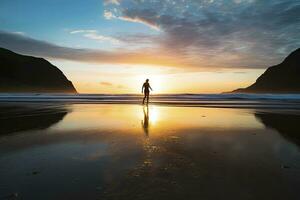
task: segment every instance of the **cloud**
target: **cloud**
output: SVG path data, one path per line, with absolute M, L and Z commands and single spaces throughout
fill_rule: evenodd
M 20 31 L 15 31 L 17 32 L 11 32 L 13 33 L 21 35 L 25 35 L 25 33 Z
M 133 45 L 138 44 L 139 46 L 144 45 L 149 45 L 153 47 L 158 45 L 159 42 L 160 44 L 161 37 L 157 35 L 151 35 L 143 33 L 137 33 L 135 34 L 121 34 L 115 35 L 115 38 L 121 42 L 131 45 Z
M 83 62 L 124 64 L 144 64 L 182 68 L 183 71 L 192 69 L 200 70 L 213 70 L 227 68 L 265 68 L 279 62 L 292 51 L 300 47 L 299 33 L 300 29 L 300 1 L 290 0 L 185 0 L 174 0 L 170 1 L 156 0 L 104 0 L 104 17 L 109 20 L 120 20 L 119 27 L 112 26 L 114 31 L 120 28 L 125 32 L 115 32 L 109 36 L 93 29 L 87 30 L 74 30 L 70 32 L 95 41 L 116 43 L 121 45 L 110 47 L 111 50 L 66 47 L 35 39 L 20 33 L 0 32 L 0 45 L 11 50 L 24 54 L 56 59 L 64 59 Z M 121 24 L 122 20 L 142 24 L 153 29 L 140 30 L 134 29 L 126 31 L 127 23 Z
M 156 66 L 174 67 L 186 71 L 213 71 L 228 68 L 265 68 L 270 64 L 268 59 L 263 60 L 266 64 L 260 64 L 263 62 L 255 58 L 250 55 L 243 60 L 239 55 L 224 53 L 211 56 L 208 48 L 207 51 L 207 56 L 203 58 L 197 54 L 193 55 L 189 54 L 175 52 L 172 50 L 162 49 L 162 47 L 144 47 L 140 49 L 118 48 L 110 51 L 98 49 L 76 48 L 66 47 L 35 39 L 19 34 L 0 31 L 0 46 L 22 54 L 30 55 L 55 59 L 62 59 L 83 62 L 96 63 L 103 64 L 101 63 L 122 64 L 138 64 Z M 147 38 L 147 36 L 139 35 L 144 40 L 160 41 L 160 38 L 155 37 L 151 38 Z M 127 39 L 123 37 L 123 42 Z M 134 38 L 129 38 L 128 42 Z M 240 64 L 245 61 L 244 65 Z
M 88 39 L 96 40 L 100 42 L 106 41 L 116 44 L 120 42 L 120 41 L 115 38 L 108 36 L 106 36 L 98 34 L 98 31 L 94 30 L 73 30 L 75 31 L 71 31 L 70 34 L 83 34 L 83 37 L 90 38 Z
M 138 10 L 134 10 L 126 9 L 124 10 L 123 11 L 123 15 L 118 17 L 117 18 L 121 20 L 126 21 L 132 22 L 139 23 L 143 24 L 153 29 L 157 30 L 161 29 L 159 28 L 159 24 L 156 22 L 159 17 L 155 11 L 148 9 Z
M 122 17 L 118 17 L 118 19 L 125 21 L 139 23 L 144 24 L 153 29 L 158 30 L 159 30 L 159 27 L 157 25 L 150 22 L 142 18 L 136 17 L 132 17 L 124 16 Z
M 159 26 L 153 20 L 153 18 L 157 18 L 158 17 L 154 11 L 148 9 L 140 10 L 142 11 L 137 10 L 133 10 L 127 9 L 122 10 L 122 12 L 118 12 L 118 10 L 117 9 L 113 9 L 111 10 L 104 10 L 103 14 L 104 18 L 109 20 L 112 19 L 118 19 L 124 21 L 130 22 L 139 23 L 143 24 L 153 29 L 158 31 L 159 30 Z M 144 17 L 139 17 L 142 15 L 138 14 L 141 12 L 143 16 Z
M 37 56 L 46 58 L 61 59 L 83 62 L 98 63 L 127 64 L 144 64 L 164 66 L 171 66 L 176 67 L 184 61 L 177 60 L 167 55 L 157 55 L 157 53 L 147 49 L 135 51 L 130 51 L 125 49 L 120 49 L 113 51 L 100 50 L 81 48 L 77 48 L 65 47 L 39 40 L 34 39 L 29 37 L 14 33 L 11 33 L 0 31 L 0 47 L 6 48 L 13 51 L 27 55 Z
M 121 1 L 122 0 L 104 0 L 104 3 L 105 5 L 110 4 L 114 4 L 119 5 Z
M 115 18 L 116 18 L 112 12 L 105 10 L 104 9 L 104 14 L 103 14 L 105 18 L 109 20 Z
M 130 10 L 124 10 L 121 16 L 114 13 L 112 11 L 104 10 L 103 17 L 109 20 L 114 19 L 116 19 L 129 22 L 140 23 L 145 25 L 153 29 L 158 31 L 160 27 L 151 20 L 153 16 L 153 12 L 150 10 L 144 10 L 143 13 L 144 11 L 143 15 L 147 14 L 148 11 L 148 17 L 146 18 L 145 16 L 142 18 L 138 15 Z M 127 14 L 124 13 L 128 12 L 127 13 Z
M 110 82 L 109 82 L 104 81 L 100 82 L 100 85 L 107 87 L 113 87 L 118 89 L 122 89 L 127 88 L 126 86 L 119 84 L 114 84 Z
M 100 81 L 100 85 L 107 86 L 113 86 L 113 84 L 109 82 L 103 82 L 105 81 L 101 82 Z
M 82 30 L 74 30 L 69 33 L 73 34 L 84 33 L 97 33 L 97 31 L 95 30 L 86 30 L 80 29 Z
M 286 55 L 300 46 L 299 32 L 300 30 L 300 2 L 291 0 L 267 0 L 263 1 L 251 0 L 184 0 L 163 1 L 151 0 L 147 1 L 137 0 L 123 0 L 117 5 L 107 7 L 107 12 L 109 12 L 118 19 L 139 23 L 161 30 L 160 39 L 152 40 L 156 42 L 155 46 L 160 46 L 158 52 L 167 52 L 174 55 L 184 57 L 185 61 L 196 64 L 197 62 L 200 67 L 204 65 L 209 65 L 223 67 L 265 67 L 280 62 Z M 136 43 L 140 42 L 140 38 L 136 38 Z

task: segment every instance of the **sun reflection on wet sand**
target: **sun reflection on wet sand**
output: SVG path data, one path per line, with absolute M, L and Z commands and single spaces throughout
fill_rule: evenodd
M 57 199 L 87 199 L 123 199 L 128 196 L 132 199 L 178 199 L 184 199 L 188 193 L 192 199 L 220 199 L 224 197 L 235 197 L 232 199 L 245 199 L 245 193 L 236 191 L 244 191 L 251 192 L 253 199 L 283 199 L 291 194 L 299 198 L 297 187 L 300 176 L 297 170 L 300 165 L 299 143 L 295 142 L 299 118 L 292 115 L 279 115 L 260 113 L 256 110 L 244 109 L 160 106 L 152 105 L 147 106 L 135 105 L 74 104 L 68 106 L 68 112 L 57 116 L 52 114 L 62 110 L 58 109 L 43 113 L 42 120 L 50 120 L 46 128 L 39 129 L 30 126 L 17 133 L 0 137 L 0 178 L 7 188 L 0 188 L 2 193 L 12 193 L 16 190 L 26 199 Z M 7 127 L 12 127 L 8 130 L 13 131 L 15 118 L 11 118 L 10 122 L 6 119 Z M 41 117 L 29 118 L 31 123 L 38 124 Z M 278 130 L 278 121 L 282 122 Z M 51 191 L 47 190 L 51 186 Z
M 247 128 L 256 129 L 264 127 L 261 123 L 256 120 L 255 116 L 250 114 L 251 110 L 245 110 L 221 108 L 201 108 L 179 107 L 167 107 L 151 105 L 147 106 L 133 105 L 74 105 L 72 108 L 73 112 L 69 113 L 63 120 L 62 122 L 52 127 L 51 130 L 61 130 L 65 131 L 70 130 L 96 130 L 101 131 L 108 130 L 112 131 L 117 130 L 122 130 L 122 133 L 133 134 L 133 133 L 137 134 L 141 131 L 141 122 L 143 131 L 149 132 L 151 128 L 151 136 L 157 136 L 162 134 L 166 134 L 169 132 L 187 128 L 191 129 L 196 128 L 200 130 L 219 129 L 228 129 Z

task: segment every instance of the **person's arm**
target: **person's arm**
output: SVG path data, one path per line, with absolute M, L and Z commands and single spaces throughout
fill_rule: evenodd
M 143 83 L 142 89 L 142 93 L 143 93 L 144 85 Z
M 150 88 L 152 92 L 153 90 L 150 85 L 149 83 L 149 88 Z

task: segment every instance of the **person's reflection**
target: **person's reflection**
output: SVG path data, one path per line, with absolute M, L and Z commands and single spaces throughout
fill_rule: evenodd
M 147 138 L 149 135 L 149 109 L 148 104 L 145 106 L 143 106 L 144 120 L 142 120 L 141 124 L 142 122 L 142 125 L 143 129 L 146 136 Z

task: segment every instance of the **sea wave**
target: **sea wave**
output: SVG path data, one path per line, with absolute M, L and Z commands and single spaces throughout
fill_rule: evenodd
M 252 107 L 285 108 L 300 108 L 300 94 L 157 94 L 150 97 L 150 103 L 157 104 L 191 106 L 227 107 Z M 111 103 L 128 104 L 141 104 L 142 95 L 132 94 L 27 94 L 20 94 L 2 93 L 0 96 L 0 102 L 45 102 L 76 103 L 106 103 L 113 104 Z

